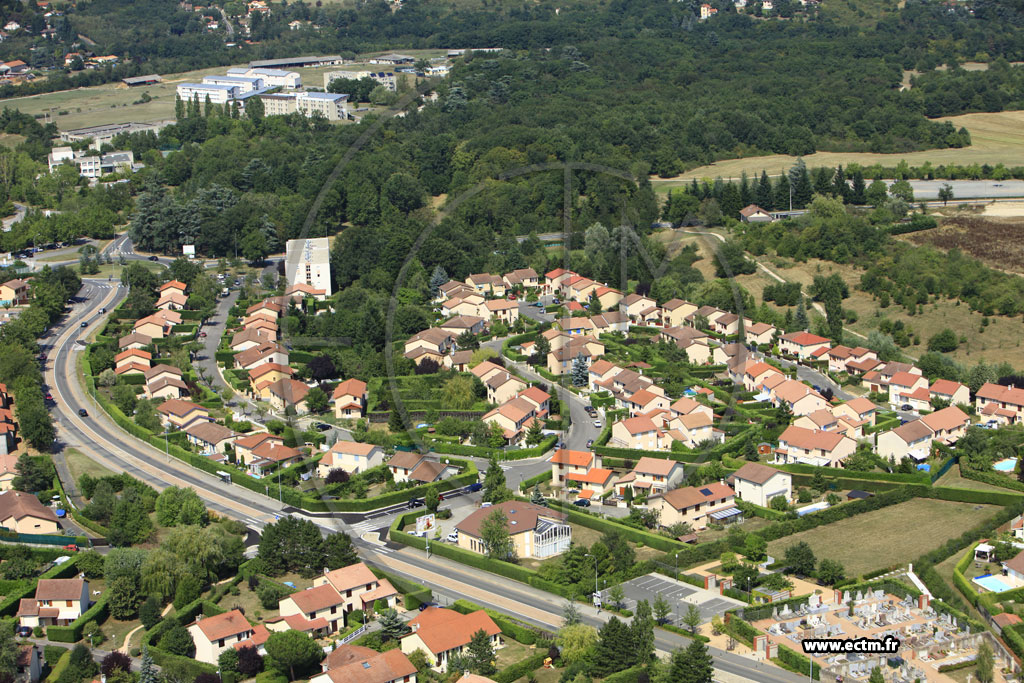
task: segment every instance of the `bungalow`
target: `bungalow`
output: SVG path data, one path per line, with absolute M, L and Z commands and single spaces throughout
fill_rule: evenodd
M 718 334 L 728 336 L 738 335 L 740 331 L 741 317 L 734 313 L 727 312 L 722 315 L 717 317 L 711 324 L 711 329 Z M 752 322 L 747 318 L 743 318 L 742 321 L 744 328 Z
M 897 462 L 902 461 L 905 457 L 910 457 L 917 461 L 926 460 L 930 454 L 933 432 L 927 424 L 920 419 L 907 422 L 896 428 L 877 435 L 876 448 L 877 455 L 887 459 L 891 458 Z
M 271 406 L 275 411 L 282 412 L 286 411 L 289 407 L 293 407 L 298 414 L 307 413 L 306 400 L 310 387 L 301 381 L 289 378 L 282 378 L 267 384 L 264 388 L 268 400 Z
M 329 582 L 290 594 L 279 600 L 279 611 L 280 619 L 273 622 L 268 622 L 268 628 L 272 631 L 282 631 L 292 629 L 315 635 L 334 633 L 339 630 L 339 622 L 343 630 L 345 626 L 345 609 L 346 600 Z
M 255 452 L 259 447 L 266 443 L 272 443 L 278 446 L 283 446 L 283 438 L 268 432 L 258 432 L 242 436 L 237 438 L 234 444 L 237 462 L 244 466 L 249 466 L 253 461 L 259 457 Z
M 461 298 L 466 295 L 474 293 L 475 290 L 470 286 L 458 281 L 451 280 L 440 286 L 437 297 L 433 301 L 440 303 L 452 299 Z
M 551 486 L 562 486 L 570 474 L 585 474 L 592 469 L 600 467 L 600 457 L 591 452 L 571 450 L 562 448 L 556 451 L 550 460 L 551 466 Z
M 332 394 L 335 417 L 339 419 L 345 418 L 352 419 L 358 419 L 364 415 L 368 400 L 367 383 L 360 380 L 351 378 L 338 384 Z
M 304 456 L 302 452 L 294 448 L 283 445 L 283 443 L 276 440 L 266 439 L 259 445 L 252 449 L 248 466 L 250 474 L 257 477 L 263 477 L 266 469 L 276 466 L 283 468 L 296 463 Z
M 986 382 L 975 394 L 975 406 L 979 414 L 987 415 L 1002 411 L 1001 415 L 1009 424 L 1024 422 L 1024 389 Z
M 421 348 L 425 350 L 441 356 L 447 353 L 454 343 L 456 337 L 450 332 L 437 328 L 429 328 L 410 337 L 405 343 L 405 352 L 407 357 L 412 352 Z
M 250 370 L 264 363 L 275 363 L 286 367 L 289 362 L 289 355 L 286 349 L 274 341 L 266 341 L 235 354 L 233 358 L 235 368 L 246 370 Z
M 507 372 L 504 367 L 490 361 L 483 361 L 469 371 L 478 379 L 484 383 L 497 373 L 503 373 Z
M 746 343 L 762 346 L 771 344 L 777 331 L 775 327 L 767 323 L 759 322 L 755 322 L 745 326 L 744 335 L 744 339 Z
M 609 311 L 618 306 L 623 298 L 623 294 L 619 290 L 604 286 L 600 286 L 593 292 L 592 296 L 600 303 L 602 310 Z
M 799 331 L 786 334 L 779 337 L 779 348 L 781 353 L 796 356 L 803 361 L 814 357 L 814 353 L 823 349 L 827 351 L 830 347 L 830 340 L 804 331 Z
M 661 305 L 662 325 L 665 327 L 683 327 L 686 317 L 695 312 L 698 308 L 695 304 L 676 298 L 672 298 Z
M 443 303 L 440 309 L 441 314 L 446 316 L 469 315 L 483 317 L 487 315 L 484 307 L 485 299 L 483 296 L 474 293 L 470 293 L 452 298 Z
M 536 288 L 540 286 L 538 274 L 533 268 L 525 268 L 523 269 L 517 269 L 505 274 L 502 278 L 507 288 Z
M 639 416 L 629 418 L 613 424 L 610 445 L 616 447 L 637 450 L 648 450 L 655 451 L 668 449 L 662 434 L 649 417 Z
M 636 494 L 653 495 L 661 494 L 668 490 L 674 488 L 685 479 L 684 465 L 678 461 L 644 456 L 640 458 L 630 472 L 619 478 L 615 485 L 616 491 L 619 496 L 625 496 L 625 488 L 632 488 Z
M 238 352 L 247 350 L 263 343 L 276 341 L 277 337 L 276 332 L 249 328 L 238 332 L 233 335 L 229 346 L 233 351 Z
M 474 290 L 480 294 L 488 294 L 501 297 L 505 296 L 505 285 L 503 280 L 500 276 L 484 273 L 479 274 L 471 274 L 465 279 L 466 284 L 474 288 Z
M 888 384 L 889 404 L 896 409 L 914 399 L 928 406 L 930 398 L 928 390 L 928 380 L 920 375 L 907 372 L 898 372 L 891 377 Z M 915 392 L 920 389 L 924 390 L 915 395 Z
M 485 329 L 486 322 L 483 318 L 475 316 L 460 315 L 449 319 L 439 325 L 439 329 L 449 332 L 457 338 L 463 334 L 467 333 L 475 335 L 482 333 Z
M 492 648 L 501 648 L 500 630 L 490 617 L 482 610 L 463 615 L 456 611 L 435 607 L 429 607 L 407 623 L 413 631 L 401 639 L 401 651 L 409 656 L 418 650 L 427 654 L 427 661 L 431 668 L 440 673 L 447 672 L 448 662 L 456 655 L 462 656 L 476 632 L 484 630 L 490 638 Z
M 630 319 L 634 321 L 638 320 L 642 312 L 644 312 L 652 308 L 656 308 L 656 301 L 651 298 L 634 293 L 625 296 L 621 301 L 619 305 L 619 310 L 623 311 Z
M 784 471 L 758 463 L 749 462 L 745 464 L 726 479 L 735 491 L 738 499 L 763 507 L 769 507 L 771 499 L 781 496 L 789 503 L 792 499 L 792 475 Z
M 173 376 L 169 376 L 165 374 L 159 378 L 147 383 L 145 389 L 145 394 L 147 398 L 154 399 L 162 399 L 166 400 L 171 399 L 180 398 L 188 395 L 188 386 L 180 379 Z
M 787 380 L 774 387 L 771 391 L 771 402 L 776 406 L 787 405 L 794 416 L 801 416 L 827 407 L 828 403 L 821 394 L 810 387 L 797 380 Z
M 184 428 L 188 442 L 197 447 L 200 454 L 209 457 L 225 454 L 227 446 L 231 445 L 238 434 L 232 430 L 218 423 L 210 421 L 195 421 Z
M 442 367 L 453 370 L 457 372 L 468 372 L 470 369 L 469 365 L 472 361 L 472 356 L 473 352 L 470 348 L 465 350 L 457 351 L 445 355 L 442 363 Z
M 765 223 L 774 221 L 772 216 L 769 212 L 755 204 L 750 204 L 739 211 L 741 222 L 750 223 Z
M 670 406 L 671 418 L 679 417 L 697 412 L 704 413 L 713 418 L 713 409 L 709 406 L 703 404 L 689 397 L 684 396 L 679 399 Z
M 609 469 L 595 467 L 584 473 L 571 473 L 566 476 L 568 489 L 577 489 L 579 498 L 600 500 L 607 492 L 612 492 L 615 473 Z
M 711 483 L 701 487 L 687 487 L 671 490 L 648 499 L 648 507 L 659 512 L 659 522 L 662 527 L 669 527 L 677 523 L 687 524 L 695 531 L 705 530 L 709 523 L 723 523 L 742 520 L 742 515 L 735 505 L 735 491 L 723 483 Z
M 936 379 L 929 389 L 930 401 L 944 401 L 951 405 L 970 405 L 970 392 L 968 387 L 961 383 L 944 379 Z
M 355 610 L 361 610 L 365 613 L 372 613 L 376 600 L 382 600 L 391 608 L 395 607 L 398 596 L 397 591 L 387 579 L 378 579 L 368 566 L 361 562 L 327 572 L 313 579 L 313 586 L 330 585 L 344 598 L 344 610 L 346 614 Z
M 331 469 L 341 469 L 351 474 L 363 473 L 368 469 L 381 465 L 384 461 L 384 454 L 382 449 L 378 446 L 371 444 L 352 441 L 339 440 L 331 447 L 318 464 L 318 476 L 325 480 Z
M 20 626 L 32 628 L 52 625 L 65 626 L 72 623 L 88 610 L 90 603 L 89 583 L 81 578 L 66 578 L 62 579 L 39 579 L 37 583 L 34 598 L 21 598 L 17 614 Z
M 687 359 L 690 363 L 699 365 L 706 364 L 712 360 L 712 352 L 710 348 L 708 335 L 692 327 L 672 327 L 662 329 L 659 334 L 660 339 L 673 343 L 687 354 Z
M 210 420 L 208 411 L 205 407 L 187 400 L 171 399 L 164 402 L 157 407 L 157 411 L 161 416 L 161 421 L 165 428 L 171 430 L 180 430 L 195 422 L 206 422 Z
M 397 451 L 386 463 L 392 474 L 393 478 L 396 483 L 402 483 L 409 480 L 411 472 L 422 462 L 426 459 L 426 456 L 414 451 L 411 452 Z
M 150 368 L 151 364 L 152 354 L 146 351 L 139 349 L 128 349 L 115 355 L 115 373 L 118 375 L 139 374 L 143 374 Z
M 198 661 L 216 665 L 221 653 L 236 643 L 249 639 L 254 635 L 254 630 L 239 609 L 234 609 L 228 612 L 213 616 L 201 617 L 187 627 L 196 648 L 194 658 Z
M 776 464 L 795 463 L 836 467 L 856 451 L 856 442 L 843 434 L 803 428 L 789 425 L 779 438 L 779 445 L 776 451 Z
M 553 557 L 564 552 L 570 547 L 572 530 L 563 513 L 541 506 L 521 501 L 506 501 L 490 507 L 482 507 L 472 512 L 456 525 L 459 547 L 481 554 L 486 552 L 486 545 L 481 533 L 481 528 L 488 516 L 498 511 L 504 514 L 510 539 L 514 545 L 516 556 L 521 559 Z
M 488 402 L 497 405 L 503 404 L 515 398 L 517 394 L 527 388 L 527 383 L 509 372 L 504 371 L 491 373 L 487 380 L 483 382 L 486 389 Z
M 850 421 L 856 421 L 868 423 L 873 426 L 874 425 L 877 411 L 877 406 L 868 399 L 864 397 L 858 397 L 836 406 L 832 408 L 833 414 L 846 418 Z
M 948 445 L 954 443 L 966 434 L 967 429 L 970 425 L 970 417 L 955 406 L 950 406 L 924 416 L 920 419 L 932 432 L 932 439 Z
M 152 344 L 152 338 L 136 332 L 134 332 L 119 338 L 119 349 L 123 350 L 134 349 L 143 349 Z
M 29 284 L 26 280 L 18 279 L 12 279 L 0 285 L 0 306 L 6 307 L 22 305 L 28 302 Z
M 706 305 L 699 308 L 685 318 L 686 322 L 691 326 L 698 329 L 710 329 L 715 320 L 727 312 L 713 306 Z
M 0 525 L 14 532 L 30 534 L 56 534 L 59 530 L 57 517 L 52 509 L 43 505 L 35 495 L 16 491 L 7 491 L 0 494 Z
M 381 653 L 361 646 L 342 645 L 331 652 L 323 664 L 324 672 L 310 677 L 310 683 L 417 683 L 417 669 L 400 649 L 392 649 Z M 344 662 L 334 665 L 330 665 L 332 658 L 345 657 Z

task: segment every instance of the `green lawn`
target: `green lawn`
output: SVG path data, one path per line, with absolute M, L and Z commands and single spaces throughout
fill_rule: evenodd
M 988 518 L 997 510 L 996 506 L 943 501 L 932 499 L 918 498 L 913 500 L 851 517 L 835 523 L 782 538 L 768 544 L 768 553 L 780 559 L 788 546 L 801 541 L 809 543 L 818 559 L 829 558 L 840 561 L 844 566 L 848 576 L 860 575 L 870 571 L 907 563 Z
M 240 608 L 249 619 L 260 619 L 264 620 L 278 616 L 278 611 L 276 607 L 270 610 L 263 609 L 256 592 L 249 590 L 247 581 L 243 581 L 238 584 L 239 592 L 237 596 L 228 593 L 219 601 L 219 606 L 226 610 Z
M 85 473 L 97 478 L 116 474 L 74 448 L 69 448 L 65 453 L 65 458 L 69 469 L 76 482 Z
M 954 466 L 935 483 L 938 486 L 960 488 L 988 491 L 1006 492 L 1009 490 L 991 484 L 966 478 L 961 475 L 959 464 Z

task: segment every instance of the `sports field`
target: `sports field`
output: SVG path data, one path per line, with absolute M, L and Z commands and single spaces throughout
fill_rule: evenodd
M 768 544 L 768 552 L 773 557 L 781 559 L 787 547 L 802 540 L 809 544 L 818 560 L 828 558 L 840 561 L 845 567 L 847 576 L 856 576 L 872 571 L 910 562 L 924 553 L 963 533 L 995 513 L 997 506 L 944 501 L 933 499 L 917 498 L 909 501 L 845 519 L 835 523 L 782 538 Z
M 894 166 L 904 159 L 912 166 L 929 161 L 934 165 L 953 163 L 964 165 L 975 163 L 992 165 L 1003 163 L 1009 166 L 1019 166 L 1024 155 L 1024 111 L 1007 111 L 996 113 L 979 113 L 936 119 L 940 121 L 949 120 L 956 128 L 965 127 L 971 134 L 972 146 L 962 149 L 941 149 L 895 154 L 820 152 L 803 157 L 809 167 L 848 165 L 853 162 L 866 166 L 878 163 L 884 166 Z M 725 160 L 697 168 L 674 179 L 651 178 L 656 191 L 666 193 L 669 189 L 693 178 L 738 178 L 744 170 L 750 175 L 759 175 L 763 169 L 770 175 L 779 175 L 794 164 L 797 157 L 785 155 L 764 156 Z

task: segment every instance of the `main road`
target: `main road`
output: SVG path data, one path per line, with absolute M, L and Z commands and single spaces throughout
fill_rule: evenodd
M 128 290 L 115 283 L 86 280 L 64 321 L 53 330 L 44 344 L 48 345 L 44 379 L 57 402 L 57 448 L 74 447 L 107 468 L 128 473 L 160 490 L 169 486 L 192 487 L 215 513 L 242 521 L 257 531 L 281 516 L 289 513 L 315 522 L 324 533 L 349 532 L 365 561 L 430 587 L 445 602 L 463 597 L 550 630 L 561 625 L 562 598 L 508 579 L 381 540 L 365 532 L 388 525 L 401 510 L 391 510 L 385 515 L 330 512 L 310 513 L 289 508 L 267 496 L 222 481 L 217 477 L 192 467 L 121 430 L 88 395 L 79 377 L 81 373 L 79 362 L 85 343 L 105 317 L 98 314 L 101 307 L 111 309 L 125 297 Z M 747 680 L 771 683 L 798 683 L 798 676 L 733 653 L 711 648 L 717 670 L 733 680 Z M 656 637 L 657 648 L 666 653 L 689 642 L 675 634 L 659 630 Z M 586 606 L 581 608 L 585 621 L 599 627 L 608 617 Z M 569 400 L 571 406 L 583 403 L 574 394 Z M 79 416 L 83 408 L 89 416 Z

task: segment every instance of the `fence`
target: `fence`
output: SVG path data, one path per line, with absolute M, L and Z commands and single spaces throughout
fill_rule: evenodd
M 346 645 L 360 636 L 365 633 L 368 628 L 368 624 L 364 624 L 354 631 L 340 639 L 338 642 L 338 646 Z
M 72 543 L 85 546 L 90 544 L 88 537 L 46 535 L 42 534 L 28 534 L 20 533 L 10 530 L 5 527 L 0 527 L 0 541 L 9 542 L 16 542 L 30 544 L 39 544 L 64 546 Z

